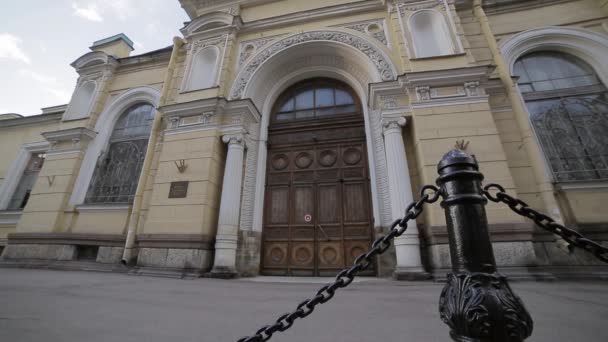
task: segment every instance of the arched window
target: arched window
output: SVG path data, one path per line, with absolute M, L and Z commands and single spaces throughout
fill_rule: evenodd
M 194 56 L 191 65 L 190 73 L 188 79 L 186 90 L 196 90 L 209 88 L 215 85 L 217 73 L 218 49 L 215 47 L 207 47 L 197 52 Z
M 573 56 L 557 52 L 544 51 L 530 53 L 518 59 L 514 65 L 514 74 L 519 77 L 518 84 L 531 117 L 532 124 L 551 168 L 555 181 L 562 182 L 608 179 L 608 94 L 605 87 L 598 78 L 593 69 L 583 61 Z
M 72 99 L 69 107 L 65 116 L 65 119 L 75 119 L 84 118 L 89 115 L 89 111 L 96 87 L 95 83 L 92 81 L 88 81 L 81 85 L 75 92 Z
M 120 116 L 113 129 L 107 149 L 99 158 L 85 200 L 86 204 L 113 203 L 131 203 L 136 190 L 148 143 L 155 108 L 149 104 L 138 104 L 131 107 Z
M 352 90 L 344 84 L 330 79 L 315 79 L 302 82 L 295 85 L 286 90 L 279 98 L 274 107 L 274 121 L 281 122 L 295 120 L 310 119 L 328 117 L 337 115 L 354 114 L 360 114 L 360 106 Z
M 454 54 L 454 48 L 443 15 L 437 11 L 429 10 L 421 10 L 411 15 L 409 19 L 409 24 L 416 57 L 419 58 L 436 56 Z

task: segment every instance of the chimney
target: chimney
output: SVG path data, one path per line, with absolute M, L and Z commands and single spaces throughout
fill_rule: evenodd
M 124 33 L 119 33 L 119 34 L 103 39 L 94 42 L 90 49 L 93 51 L 100 51 L 112 56 L 115 58 L 121 58 L 128 57 L 133 49 L 133 43 Z

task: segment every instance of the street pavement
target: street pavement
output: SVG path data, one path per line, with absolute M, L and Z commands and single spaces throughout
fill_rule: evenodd
M 123 274 L 0 268 L 0 341 L 91 342 L 103 341 L 136 342 L 176 341 L 230 342 L 254 332 L 262 325 L 272 323 L 280 314 L 292 310 L 300 301 L 313 295 L 320 286 L 320 279 L 303 278 L 299 279 L 278 277 L 229 280 L 205 279 L 186 280 L 133 276 Z M 373 278 L 365 278 L 346 289 L 340 290 L 331 302 L 318 306 L 311 316 L 295 322 L 293 327 L 285 333 L 278 333 L 270 340 L 276 342 L 396 342 L 449 341 L 448 328 L 439 319 L 437 304 L 442 285 L 430 282 L 402 282 Z M 528 341 L 552 342 L 557 341 L 608 341 L 608 282 L 512 282 L 512 287 L 525 303 L 535 322 L 533 335 Z

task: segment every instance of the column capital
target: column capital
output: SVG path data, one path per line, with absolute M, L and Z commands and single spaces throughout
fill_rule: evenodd
M 239 145 L 244 146 L 245 140 L 244 142 L 244 138 L 242 134 L 226 134 L 222 136 L 222 141 L 228 145 Z
M 407 120 L 405 117 L 401 116 L 402 117 L 389 118 L 383 119 L 382 122 L 383 129 L 384 133 L 400 132 L 403 127 L 405 127 Z

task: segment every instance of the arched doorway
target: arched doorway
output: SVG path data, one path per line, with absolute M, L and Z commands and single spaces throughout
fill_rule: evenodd
M 272 275 L 331 275 L 354 261 L 357 256 L 369 248 L 373 231 L 371 196 L 364 121 L 360 102 L 352 89 L 343 83 L 331 79 L 317 78 L 300 82 L 285 90 L 274 104 L 269 122 L 263 233 L 262 273 Z

